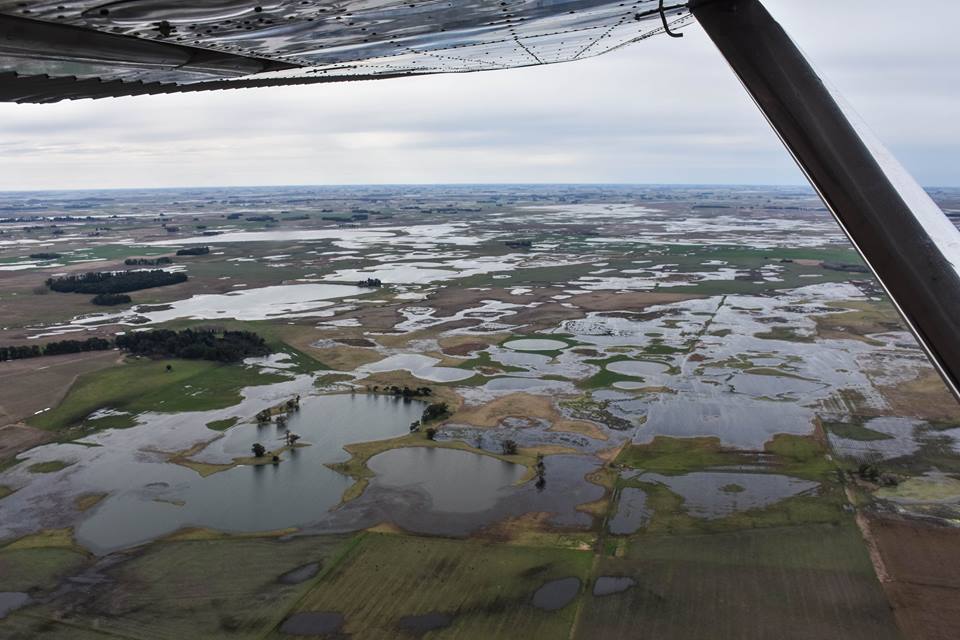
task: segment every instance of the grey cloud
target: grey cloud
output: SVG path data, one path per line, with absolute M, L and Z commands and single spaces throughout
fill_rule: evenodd
M 802 183 L 801 176 L 703 33 L 694 25 L 683 40 L 653 39 L 604 56 L 571 64 L 476 74 L 316 86 L 37 105 L 0 105 L 0 188 L 163 186 L 194 184 L 525 181 Z M 767 4 L 815 62 L 923 184 L 960 184 L 955 159 L 960 151 L 960 125 L 954 115 L 960 94 L 960 40 L 953 35 L 960 8 L 934 0 L 917 0 L 906 14 L 903 3 L 890 0 L 768 0 Z

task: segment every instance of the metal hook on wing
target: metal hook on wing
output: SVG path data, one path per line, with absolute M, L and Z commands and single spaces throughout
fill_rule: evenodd
M 666 18 L 664 7 L 664 0 L 659 0 L 659 12 L 662 22 L 664 31 L 671 37 L 678 38 L 682 38 L 684 34 L 671 31 Z

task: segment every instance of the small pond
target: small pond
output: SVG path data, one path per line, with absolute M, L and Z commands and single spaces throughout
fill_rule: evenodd
M 423 380 L 438 382 L 454 382 L 469 379 L 475 375 L 472 370 L 452 367 L 441 367 L 435 366 L 440 360 L 431 357 L 418 354 L 399 354 L 389 356 L 377 362 L 360 367 L 356 372 L 361 373 L 372 373 L 404 370 Z
M 501 346 L 518 351 L 555 351 L 564 349 L 568 346 L 567 343 L 559 340 L 545 339 L 519 339 L 506 342 Z
M 617 535 L 628 535 L 634 533 L 648 522 L 650 518 L 650 513 L 646 506 L 646 493 L 641 489 L 634 487 L 625 487 L 620 493 L 616 515 L 610 519 L 608 526 L 611 533 Z
M 669 366 L 665 364 L 657 362 L 638 360 L 621 360 L 607 363 L 606 370 L 624 375 L 638 377 L 661 377 L 667 374 L 669 370 Z

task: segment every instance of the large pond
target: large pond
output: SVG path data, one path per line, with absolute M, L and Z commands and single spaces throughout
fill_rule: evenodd
M 643 474 L 638 478 L 645 482 L 661 483 L 684 499 L 684 509 L 692 516 L 709 519 L 723 517 L 739 511 L 766 507 L 785 499 L 807 492 L 815 491 L 820 486 L 816 482 L 775 474 L 716 472 L 696 472 L 679 476 L 665 476 L 654 473 Z
M 509 493 L 509 489 L 522 479 L 526 471 L 523 466 L 503 461 L 493 457 L 450 449 L 416 447 L 391 450 L 370 458 L 368 466 L 376 475 L 373 484 L 383 487 L 405 489 L 414 487 L 428 494 L 432 509 L 450 513 L 469 513 L 489 509 Z
M 100 552 L 132 546 L 187 526 L 206 527 L 227 531 L 260 531 L 299 526 L 318 521 L 337 503 L 353 481 L 324 465 L 349 458 L 342 446 L 351 443 L 384 439 L 407 433 L 410 423 L 422 413 L 423 404 L 370 395 L 309 397 L 302 402 L 302 410 L 290 417 L 289 430 L 299 434 L 308 445 L 283 454 L 284 460 L 279 465 L 241 466 L 203 478 L 189 468 L 149 458 L 118 460 L 111 464 L 90 464 L 77 471 L 73 480 L 112 494 L 76 528 L 76 538 L 86 547 Z M 281 446 L 284 431 L 273 424 L 262 427 L 246 423 L 230 429 L 223 438 L 211 444 L 203 457 L 226 458 L 250 455 L 250 446 L 256 441 L 271 449 Z
M 423 380 L 438 382 L 452 382 L 465 380 L 475 376 L 473 370 L 450 367 L 442 367 L 436 366 L 441 360 L 420 354 L 395 354 L 387 357 L 377 362 L 360 367 L 355 371 L 359 374 L 406 370 L 414 376 Z
M 135 308 L 135 315 L 147 318 L 150 323 L 163 322 L 180 318 L 203 319 L 216 319 L 261 320 L 280 317 L 305 317 L 326 315 L 325 309 L 333 305 L 332 300 L 369 294 L 371 290 L 350 285 L 326 284 L 297 284 L 271 286 L 235 291 L 224 294 L 203 294 L 161 305 L 150 307 L 141 305 Z M 107 319 L 121 319 L 131 313 L 125 312 L 120 314 L 91 316 L 81 319 L 78 324 L 103 322 Z
M 608 363 L 605 368 L 612 372 L 624 375 L 647 378 L 648 377 L 660 377 L 666 374 L 669 370 L 669 366 L 665 364 L 657 362 L 638 360 L 621 360 Z

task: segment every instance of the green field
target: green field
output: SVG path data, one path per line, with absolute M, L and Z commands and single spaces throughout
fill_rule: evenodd
M 0 637 L 6 638 L 12 629 L 30 629 L 42 618 L 52 630 L 60 627 L 54 620 L 80 632 L 98 631 L 112 637 L 148 639 L 203 638 L 261 638 L 277 624 L 317 578 L 312 578 L 299 584 L 284 584 L 277 579 L 285 573 L 314 561 L 321 565 L 320 574 L 349 545 L 349 537 L 323 536 L 281 542 L 273 539 L 221 539 L 162 542 L 108 570 L 111 580 L 80 596 L 80 605 L 65 616 L 58 613 L 63 600 L 22 610 L 0 624 Z M 8 552 L 0 550 L 0 584 L 7 586 L 6 569 L 15 561 L 22 564 L 29 559 L 19 557 L 7 562 Z M 62 550 L 40 549 L 29 558 L 58 562 L 61 566 L 67 561 L 50 555 L 68 553 Z M 10 587 L 26 587 L 24 580 L 10 581 Z M 32 576 L 38 569 L 19 571 Z
M 451 627 L 430 633 L 430 638 L 567 638 L 576 612 L 575 603 L 557 611 L 543 611 L 530 604 L 533 593 L 546 581 L 573 576 L 585 581 L 593 558 L 592 553 L 562 549 L 518 547 L 473 541 L 380 534 L 365 534 L 359 545 L 299 603 L 298 611 L 338 611 L 346 617 L 344 631 L 357 638 L 405 638 L 398 626 L 399 620 L 406 616 L 438 612 L 454 615 Z
M 637 537 L 628 545 L 625 557 L 603 558 L 593 575 L 633 577 L 637 584 L 623 592 L 599 597 L 587 594 L 575 638 L 686 640 L 809 639 L 835 638 L 877 640 L 900 638 L 896 625 L 857 528 L 851 525 L 815 525 L 707 535 Z
M 135 413 L 146 411 L 172 412 L 209 410 L 229 407 L 241 401 L 240 390 L 247 386 L 268 384 L 285 380 L 285 376 L 260 372 L 253 368 L 196 360 L 167 360 L 159 361 L 140 359 L 130 361 L 123 365 L 81 376 L 57 408 L 31 418 L 29 424 L 54 431 L 77 425 L 97 409 L 108 408 Z M 87 425 L 92 429 L 97 428 L 101 420 L 96 420 Z M 118 426 L 112 422 L 103 426 Z M 171 371 L 165 370 L 168 365 L 172 367 Z

